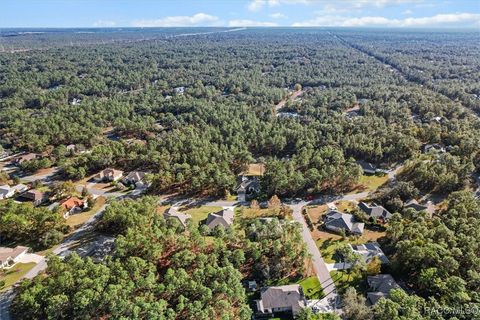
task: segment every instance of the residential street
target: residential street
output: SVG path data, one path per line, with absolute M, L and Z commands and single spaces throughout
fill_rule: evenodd
M 325 263 L 315 242 L 312 237 L 309 229 L 302 215 L 302 208 L 307 203 L 303 202 L 295 205 L 290 205 L 293 211 L 293 218 L 302 226 L 302 236 L 307 246 L 307 248 L 311 256 L 313 265 L 318 278 L 326 297 L 323 300 L 334 310 L 338 308 L 339 297 L 338 297 L 334 282 L 331 277 L 328 269 Z
M 99 209 L 97 213 L 88 220 L 83 226 L 76 230 L 67 238 L 56 248 L 52 252 L 57 255 L 61 256 L 65 256 L 69 254 L 69 249 L 73 244 L 84 236 L 86 232 L 91 231 L 96 222 L 101 216 L 107 207 L 107 203 Z M 41 272 L 47 268 L 46 258 L 43 258 L 40 262 L 25 275 L 24 278 L 32 279 Z

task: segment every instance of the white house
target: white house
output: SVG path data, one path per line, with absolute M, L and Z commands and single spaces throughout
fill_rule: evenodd
M 14 248 L 2 247 L 0 247 L 0 268 L 10 268 L 16 264 L 23 255 L 27 252 L 29 248 L 27 247 L 22 246 L 18 246 Z
M 15 189 L 12 188 L 8 185 L 3 185 L 1 186 L 0 187 L 0 200 L 9 198 L 14 196 L 15 192 Z

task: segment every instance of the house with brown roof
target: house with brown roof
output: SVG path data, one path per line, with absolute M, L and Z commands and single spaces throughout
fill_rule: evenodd
M 48 197 L 47 197 L 46 193 L 40 191 L 35 189 L 31 189 L 21 195 L 22 198 L 29 200 L 33 202 L 33 205 L 37 206 L 41 204 L 46 201 Z
M 2 247 L 0 247 L 0 268 L 10 268 L 15 265 L 22 256 L 27 252 L 29 248 L 27 247 L 22 246 L 18 246 L 14 248 Z
M 70 197 L 70 198 L 60 201 L 60 207 L 64 209 L 64 211 L 65 209 L 64 218 L 68 218 L 71 214 L 76 214 L 74 213 L 80 212 L 88 207 L 88 205 L 87 201 L 82 200 L 76 197 Z
M 123 175 L 123 171 L 110 168 L 108 168 L 101 171 L 96 175 L 93 178 L 94 181 L 99 182 L 110 182 L 117 181 L 121 179 Z
M 264 314 L 272 314 L 276 312 L 290 312 L 294 315 L 306 307 L 307 301 L 302 290 L 301 286 L 297 284 L 291 285 L 277 286 L 262 288 L 260 296 L 260 300 L 256 300 L 256 304 L 258 312 Z

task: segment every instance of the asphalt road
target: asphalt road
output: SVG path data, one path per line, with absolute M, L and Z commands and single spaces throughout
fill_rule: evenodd
M 73 244 L 84 236 L 87 232 L 91 231 L 97 221 L 101 216 L 107 207 L 107 203 L 98 210 L 96 214 L 92 216 L 89 220 L 76 230 L 68 237 L 64 239 L 62 243 L 56 248 L 52 251 L 54 255 L 65 256 L 70 252 L 70 248 Z M 31 279 L 38 275 L 38 274 L 46 269 L 47 265 L 46 258 L 44 258 L 23 277 L 25 278 Z

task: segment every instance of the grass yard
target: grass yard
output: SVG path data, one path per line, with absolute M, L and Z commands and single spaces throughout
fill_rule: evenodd
M 66 221 L 66 224 L 70 226 L 70 227 L 74 229 L 77 228 L 82 225 L 89 219 L 105 204 L 106 200 L 106 198 L 102 196 L 101 196 L 96 199 L 96 200 L 94 205 L 87 211 L 80 213 L 76 214 L 72 214 Z
M 366 243 L 370 241 L 376 241 L 380 238 L 385 237 L 385 232 L 375 231 L 365 229 L 364 234 L 360 237 L 348 237 L 343 240 L 341 236 L 329 233 L 329 232 L 318 231 L 318 233 L 313 233 L 314 238 L 326 263 L 332 263 L 337 262 L 334 256 L 336 250 L 345 244 L 349 243 L 353 245 L 354 244 L 361 244 Z
M 354 202 L 345 200 L 342 200 L 335 202 L 336 208 L 337 206 L 338 211 L 343 212 L 349 212 L 356 209 L 357 208 L 357 204 Z
M 307 299 L 320 299 L 324 297 L 324 294 L 320 283 L 317 277 L 316 276 L 312 276 L 304 279 L 296 283 L 300 284 Z
M 202 206 L 200 207 L 193 208 L 183 211 L 185 210 L 180 209 L 183 213 L 190 214 L 192 218 L 192 221 L 198 224 L 202 221 L 206 219 L 209 213 L 216 212 L 222 210 L 222 207 L 212 206 Z
M 231 194 L 227 195 L 224 199 L 224 200 L 229 201 L 237 201 L 238 198 L 237 195 L 233 194 Z
M 30 263 L 17 263 L 16 265 L 9 269 L 4 271 L 5 272 L 0 272 L 0 280 L 6 281 L 5 282 L 5 286 L 2 288 L 0 288 L 0 291 L 3 291 L 7 289 L 18 281 L 31 269 L 37 264 L 33 262 Z
M 320 206 L 315 206 L 307 207 L 307 213 L 313 223 L 318 223 L 321 219 L 321 218 L 328 210 L 328 206 L 326 205 L 318 205 Z
M 171 206 L 169 205 L 165 205 L 161 206 L 157 206 L 156 210 L 158 214 L 162 214 L 166 212 Z
M 365 280 L 363 276 L 360 272 L 351 272 L 350 274 L 345 271 L 335 270 L 330 272 L 331 277 L 334 282 L 336 287 L 341 294 L 345 292 L 348 287 L 354 287 L 358 293 L 365 293 L 367 288 L 366 287 Z
M 240 208 L 236 208 L 237 212 L 241 212 L 242 217 L 246 218 L 251 219 L 262 217 L 268 217 L 272 216 L 272 211 L 269 209 L 254 209 L 246 207 L 242 207 Z
M 248 165 L 248 169 L 243 173 L 243 175 L 248 176 L 263 176 L 263 175 L 265 171 L 265 165 L 262 163 L 253 163 Z
M 388 175 L 383 175 L 379 176 L 375 175 L 362 175 L 360 178 L 358 183 L 354 190 L 350 193 L 355 193 L 368 191 L 372 191 L 377 190 L 377 189 L 388 181 Z

